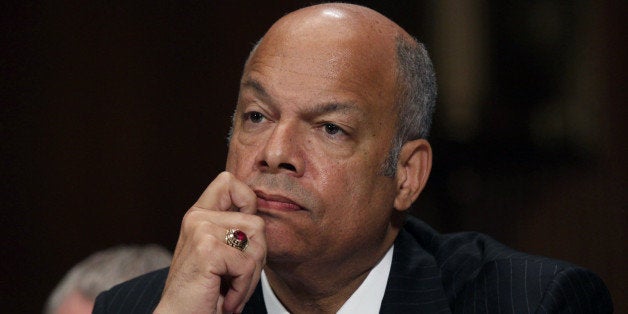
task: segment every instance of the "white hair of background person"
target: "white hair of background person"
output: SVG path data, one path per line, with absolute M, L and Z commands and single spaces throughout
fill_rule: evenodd
M 144 246 L 118 246 L 94 253 L 76 265 L 69 271 L 55 288 L 47 300 L 44 314 L 55 314 L 65 298 L 75 292 L 80 294 L 88 300 L 94 301 L 98 294 L 109 289 L 115 285 L 151 271 L 169 266 L 173 255 L 167 250 L 157 245 L 152 244 Z

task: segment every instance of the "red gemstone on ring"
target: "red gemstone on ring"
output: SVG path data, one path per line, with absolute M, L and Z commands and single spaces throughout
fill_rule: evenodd
M 225 243 L 230 246 L 235 248 L 241 251 L 244 251 L 248 245 L 248 241 L 247 237 L 245 233 L 237 229 L 228 229 L 225 238 Z
M 237 230 L 233 232 L 233 235 L 235 239 L 242 242 L 247 241 L 247 237 L 245 233 L 239 230 Z

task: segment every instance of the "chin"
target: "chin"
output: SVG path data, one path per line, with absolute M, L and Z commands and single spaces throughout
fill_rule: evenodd
M 306 257 L 301 254 L 304 245 L 306 245 L 303 241 L 299 240 L 304 236 L 300 236 L 291 225 L 282 222 L 275 218 L 262 216 L 266 223 L 267 257 L 268 264 L 275 262 L 295 262 Z

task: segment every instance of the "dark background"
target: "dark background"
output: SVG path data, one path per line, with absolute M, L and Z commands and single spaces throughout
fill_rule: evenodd
M 173 250 L 182 215 L 225 164 L 225 138 L 236 97 L 239 77 L 248 51 L 275 19 L 313 1 L 192 1 L 186 2 L 46 1 L 0 3 L 0 90 L 2 177 L 2 310 L 8 313 L 39 312 L 49 292 L 69 268 L 92 252 L 123 243 L 159 243 Z M 566 3 L 562 1 L 362 1 L 391 18 L 426 43 L 433 57 L 441 89 L 432 140 L 435 153 L 433 175 L 412 212 L 443 232 L 480 230 L 517 249 L 571 261 L 596 271 L 608 285 L 619 313 L 628 312 L 626 278 L 627 183 L 626 116 L 626 5 L 609 1 Z

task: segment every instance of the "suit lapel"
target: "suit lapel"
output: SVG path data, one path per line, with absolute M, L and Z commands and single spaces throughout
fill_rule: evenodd
M 425 251 L 410 233 L 402 229 L 395 242 L 392 265 L 385 293 L 379 313 L 450 313 L 449 304 L 442 285 L 441 272 L 433 257 Z

